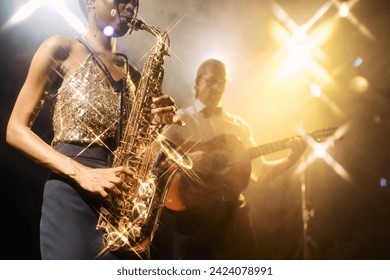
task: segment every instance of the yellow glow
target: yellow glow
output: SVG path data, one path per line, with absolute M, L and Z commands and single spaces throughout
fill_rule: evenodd
M 364 25 L 360 23 L 358 19 L 350 12 L 352 7 L 357 3 L 360 1 L 358 0 L 350 0 L 348 3 L 346 2 L 341 3 L 341 4 L 337 1 L 336 0 L 332 0 L 339 10 L 339 16 L 347 18 L 360 32 L 368 38 L 373 40 L 377 40 L 376 39 L 372 33 Z
M 273 59 L 279 62 L 278 68 L 275 74 L 278 79 L 286 78 L 294 76 L 298 74 L 308 74 L 323 84 L 331 83 L 332 79 L 329 74 L 317 60 L 326 63 L 327 58 L 320 48 L 320 45 L 324 43 L 329 37 L 333 31 L 334 23 L 329 22 L 312 31 L 309 38 L 304 27 L 294 26 L 289 26 L 290 33 L 278 23 L 274 22 L 271 28 L 273 38 L 281 47 L 274 56 Z
M 310 89 L 312 93 L 312 95 L 318 98 L 319 97 L 322 95 L 322 91 L 320 86 L 317 84 L 312 84 L 310 87 Z
M 356 76 L 351 80 L 350 85 L 351 89 L 357 93 L 363 93 L 367 91 L 369 87 L 369 83 L 367 79 L 365 77 L 361 76 Z
M 307 144 L 313 149 L 313 153 L 309 154 L 299 165 L 295 170 L 295 174 L 300 174 L 311 164 L 318 158 L 321 158 L 325 162 L 341 177 L 348 182 L 353 182 L 352 178 L 350 175 L 327 151 L 328 148 L 334 145 L 335 142 L 343 137 L 346 133 L 349 127 L 349 124 L 345 124 L 337 129 L 331 136 L 327 137 L 327 139 L 321 143 L 316 142 L 315 140 L 310 137 L 305 137 Z
M 314 148 L 314 153 L 318 156 L 316 157 L 323 158 L 326 153 L 326 149 L 325 145 L 323 145 L 319 143 L 315 144 L 313 148 Z
M 336 21 L 332 20 L 323 23 L 315 29 L 311 30 L 310 37 L 313 42 L 315 42 L 316 46 L 320 46 L 324 44 L 328 41 L 332 34 L 336 26 Z M 321 52 L 321 55 L 318 51 L 319 49 L 317 48 L 315 54 L 321 58 L 321 59 L 325 58 L 325 54 Z
M 293 27 L 292 38 L 293 40 L 299 44 L 305 44 L 303 43 L 307 42 L 307 35 L 305 29 L 302 27 L 295 27 L 294 29 Z
M 279 45 L 284 45 L 286 42 L 290 37 L 289 32 L 281 25 L 274 21 L 271 26 L 271 36 L 272 36 L 274 41 Z
M 339 15 L 342 17 L 347 17 L 349 13 L 349 7 L 348 3 L 345 2 L 341 4 L 339 8 Z
M 309 44 L 296 44 L 290 48 L 283 63 L 278 71 L 279 77 L 284 77 L 288 75 L 293 74 L 306 69 L 312 64 L 312 59 L 311 55 L 313 48 L 313 46 Z
M 322 97 L 321 87 L 331 84 L 333 79 L 325 67 L 328 62 L 328 57 L 321 49 L 321 45 L 325 44 L 334 30 L 336 24 L 336 20 L 329 20 L 318 26 L 313 25 L 319 18 L 318 13 L 306 24 L 300 26 L 294 22 L 284 10 L 278 5 L 275 17 L 279 18 L 270 24 L 272 40 L 279 46 L 269 62 L 271 65 L 263 65 L 264 71 L 256 71 L 257 76 L 267 76 L 266 83 L 258 83 L 255 79 L 251 88 L 245 90 L 259 93 L 251 97 L 255 104 L 268 104 L 262 110 L 262 119 L 267 124 L 267 120 L 274 125 L 270 125 L 270 129 L 274 129 L 276 122 L 279 126 L 279 131 L 283 125 L 287 129 L 297 122 L 302 117 L 300 114 L 307 104 L 313 100 L 312 95 L 307 93 L 312 93 L 319 98 Z M 312 80 L 319 84 L 314 89 L 310 88 Z M 253 126 L 258 125 L 256 121 Z M 264 64 L 264 60 L 260 63 Z

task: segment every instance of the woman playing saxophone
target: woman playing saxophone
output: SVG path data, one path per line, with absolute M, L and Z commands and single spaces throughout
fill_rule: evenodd
M 44 41 L 35 54 L 26 79 L 17 99 L 8 123 L 6 139 L 8 143 L 38 163 L 48 168 L 51 172 L 44 188 L 42 211 L 40 226 L 40 241 L 41 255 L 43 259 L 95 259 L 102 248 L 102 232 L 96 229 L 99 214 L 97 210 L 109 199 L 119 195 L 129 187 L 124 181 L 124 176 L 132 176 L 132 172 L 125 166 L 109 167 L 120 136 L 124 115 L 128 114 L 133 100 L 139 73 L 127 63 L 126 57 L 116 53 L 116 39 L 128 33 L 129 29 L 128 23 L 130 18 L 135 18 L 138 10 L 138 0 L 80 0 L 88 15 L 88 31 L 79 39 L 56 35 Z M 54 135 L 51 145 L 43 141 L 31 128 L 34 121 L 45 99 L 51 99 L 52 123 Z M 162 95 L 153 99 L 154 107 L 152 112 L 162 124 L 182 124 L 175 116 L 176 108 L 174 102 L 169 96 Z M 107 259 L 130 258 L 140 258 L 137 254 L 122 255 L 107 251 L 101 258 Z

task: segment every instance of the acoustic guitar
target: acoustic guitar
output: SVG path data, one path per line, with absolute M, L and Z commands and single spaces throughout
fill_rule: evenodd
M 181 176 L 186 176 L 190 179 L 185 181 L 187 185 L 190 182 L 200 188 L 209 189 L 215 193 L 229 197 L 236 196 L 244 190 L 249 182 L 251 171 L 251 160 L 258 157 L 290 148 L 289 143 L 292 139 L 299 136 L 292 137 L 270 143 L 260 145 L 255 147 L 245 148 L 242 142 L 236 137 L 232 135 L 220 135 L 207 142 L 201 143 L 197 143 L 187 142 L 180 147 L 185 151 L 202 151 L 211 155 L 213 168 L 212 172 L 205 177 L 201 177 L 190 171 L 185 175 L 181 172 L 177 172 L 171 182 L 164 204 L 166 208 L 176 211 L 182 211 L 188 209 L 188 205 L 183 201 L 183 194 L 181 193 L 186 186 L 181 186 L 182 183 Z M 335 132 L 337 128 L 328 128 L 315 131 L 309 134 L 315 141 L 321 142 Z

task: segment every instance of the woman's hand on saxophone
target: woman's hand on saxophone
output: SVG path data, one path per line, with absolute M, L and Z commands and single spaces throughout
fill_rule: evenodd
M 176 113 L 177 109 L 175 102 L 172 97 L 171 97 L 167 95 L 161 95 L 161 96 L 153 98 L 153 103 L 154 107 L 152 110 L 152 114 L 156 115 L 155 116 L 155 121 L 159 124 L 165 125 L 172 124 L 177 124 L 181 126 L 184 126 L 185 124 Z
M 134 176 L 130 169 L 125 167 L 105 168 L 96 168 L 82 167 L 82 169 L 79 169 L 74 176 L 71 176 L 82 188 L 94 194 L 100 195 L 102 197 L 108 199 L 112 196 L 121 196 L 123 191 L 127 190 L 129 188 L 124 180 L 126 176 Z

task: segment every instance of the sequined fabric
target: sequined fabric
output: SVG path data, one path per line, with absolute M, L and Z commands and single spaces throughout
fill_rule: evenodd
M 102 78 L 92 55 L 89 55 L 85 62 L 65 81 L 54 96 L 52 104 L 52 114 L 54 137 L 52 143 L 53 146 L 61 143 L 70 143 L 68 142 L 88 144 L 93 143 L 102 146 L 106 146 L 108 142 L 115 139 L 119 118 L 120 94 L 113 91 L 109 86 L 106 79 Z M 129 90 L 125 99 L 129 109 L 130 96 L 134 93 L 135 87 L 128 77 L 127 82 Z

